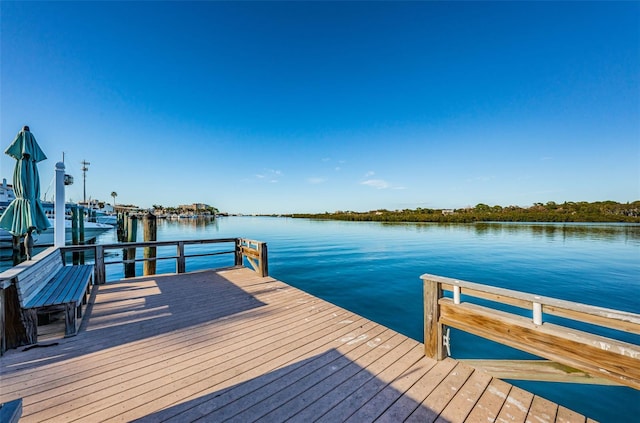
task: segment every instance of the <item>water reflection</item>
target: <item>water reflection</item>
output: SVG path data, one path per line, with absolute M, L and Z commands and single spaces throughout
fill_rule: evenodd
M 471 232 L 478 236 L 530 235 L 536 239 L 559 240 L 575 239 L 586 240 L 590 239 L 608 241 L 640 241 L 640 224 L 616 223 L 536 223 L 502 222 L 452 223 L 421 223 L 374 222 L 348 222 L 353 225 L 365 225 L 392 228 L 405 227 L 409 231 L 424 232 L 450 230 Z
M 635 241 L 640 240 L 640 225 L 628 224 L 569 223 L 522 223 L 483 222 L 473 224 L 477 235 L 482 235 L 487 233 L 498 234 L 520 234 L 528 232 L 535 238 L 560 239 L 565 240 L 571 238 L 581 239 L 614 240 Z
M 156 222 L 158 226 L 162 226 L 184 228 L 189 228 L 202 229 L 206 228 L 210 226 L 218 227 L 218 220 L 211 216 L 199 216 L 197 217 L 188 218 L 166 219 L 160 219 Z
M 158 233 L 158 240 L 168 240 L 187 239 L 202 238 L 202 239 L 215 237 L 215 233 L 219 232 L 219 219 L 209 216 L 201 216 L 199 217 L 171 219 L 160 219 L 157 221 Z

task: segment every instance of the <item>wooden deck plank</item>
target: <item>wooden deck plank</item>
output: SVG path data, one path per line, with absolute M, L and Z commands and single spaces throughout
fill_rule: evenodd
M 154 325 L 146 324 L 142 327 L 139 326 L 135 329 L 143 329 L 150 332 L 157 331 L 154 335 L 165 337 L 165 333 L 182 326 L 195 325 L 189 322 L 195 319 L 203 313 L 197 307 L 193 307 L 193 313 L 183 313 L 177 316 L 172 316 L 172 319 L 165 319 L 161 325 Z M 74 337 L 69 341 L 65 340 L 65 344 L 74 349 L 82 349 L 86 350 L 89 346 L 95 346 L 94 351 L 101 352 L 108 344 L 103 337 L 98 339 L 87 337 Z M 119 344 L 129 343 L 133 339 L 145 339 L 145 333 L 135 332 L 119 332 Z M 153 280 L 151 281 L 152 289 L 147 288 L 147 292 L 138 300 L 147 308 L 151 308 L 152 302 L 145 299 L 145 296 L 159 295 L 161 293 L 157 287 Z M 10 369 L 13 371 L 20 369 L 14 365 L 23 362 L 19 357 L 17 363 L 12 363 L 10 357 L 5 357 L 7 363 L 7 367 L 0 370 L 0 373 L 5 381 L 11 374 L 4 369 Z M 97 304 L 92 312 L 91 320 L 92 324 L 87 331 L 91 332 L 101 328 L 96 323 L 96 310 L 100 304 Z M 43 349 L 36 349 L 31 354 L 41 354 L 35 359 L 47 359 L 51 353 Z M 117 319 L 130 324 L 126 319 L 122 319 L 118 316 L 111 315 L 108 317 L 112 320 L 110 326 L 115 325 Z M 238 309 L 237 305 L 228 306 L 218 314 L 224 315 L 227 310 Z M 113 289 L 112 286 L 107 285 L 98 287 L 101 291 L 105 289 Z M 221 303 L 225 304 L 224 300 L 220 298 Z M 30 367 L 30 363 L 26 363 L 26 367 Z M 214 314 L 211 318 L 215 318 Z
M 188 389 L 193 390 L 202 383 L 209 384 L 214 383 L 210 377 L 203 381 L 191 378 L 185 379 L 183 372 L 182 377 L 183 380 L 171 380 L 160 389 L 152 389 L 152 390 L 157 397 L 161 398 L 165 395 L 161 395 L 164 390 L 167 395 L 169 393 L 176 397 L 178 388 L 183 384 L 188 385 Z M 239 345 L 236 341 L 235 345 L 236 349 L 233 352 L 234 355 L 239 355 L 245 361 L 250 362 L 254 365 L 259 362 L 251 359 L 255 356 L 260 358 L 260 360 L 267 361 L 272 363 L 271 356 L 267 354 L 264 350 L 259 350 L 260 345 L 249 342 L 244 350 L 237 348 Z M 274 341 L 273 337 L 278 335 L 278 332 L 272 330 L 269 334 L 270 339 L 267 343 L 270 347 L 278 344 Z M 283 325 L 284 329 L 290 333 L 295 326 L 292 323 L 287 325 Z M 319 328 L 318 324 L 306 318 L 306 323 L 309 325 L 313 325 L 314 330 Z M 225 362 L 225 365 L 231 369 L 227 372 L 235 371 L 233 367 L 234 363 Z M 288 346 L 298 352 L 302 351 L 299 345 L 290 345 Z M 137 397 L 139 398 L 144 394 L 137 388 L 133 391 Z M 246 375 L 249 373 L 244 369 L 238 373 Z M 107 412 L 104 408 L 100 410 L 101 415 Z M 193 366 L 189 369 L 193 374 Z M 153 388 L 153 384 L 148 387 Z M 329 331 L 325 331 L 326 333 L 330 333 Z
M 63 373 L 50 371 L 47 378 L 37 380 L 28 380 L 22 385 L 23 390 L 28 384 L 46 393 L 56 386 L 48 385 L 49 380 L 63 384 L 75 381 L 83 381 L 85 385 L 91 385 L 101 379 L 108 379 L 111 375 L 105 372 L 114 369 L 118 371 L 128 371 L 138 368 L 145 367 L 155 361 L 164 361 L 173 356 L 179 356 L 188 351 L 194 353 L 200 350 L 206 351 L 215 344 L 219 350 L 223 345 L 224 337 L 213 337 L 207 334 L 196 337 L 195 332 L 190 331 L 180 339 L 185 342 L 177 344 L 182 347 L 171 351 L 167 355 L 160 357 L 155 352 L 159 346 L 155 344 L 149 343 L 142 349 L 136 349 L 127 356 L 119 350 L 113 351 L 108 358 L 103 353 L 99 356 L 92 356 L 87 366 L 82 366 L 78 359 L 78 373 Z M 298 314 L 291 313 L 286 320 L 273 321 L 266 317 L 260 322 L 265 324 L 252 330 L 265 333 L 261 336 L 267 336 L 266 332 L 270 327 L 286 325 L 299 318 Z M 87 373 L 96 373 L 96 368 L 100 366 L 100 373 L 96 375 L 97 381 L 87 379 Z M 3 379 L 3 388 L 10 392 L 10 380 Z M 129 368 L 122 368 L 122 360 L 129 360 Z M 208 341 L 202 344 L 197 343 L 203 336 Z M 236 337 L 230 337 L 229 342 L 236 342 Z M 241 327 L 234 327 L 232 334 L 237 330 L 241 330 Z M 261 335 L 257 332 L 255 340 L 259 340 Z M 151 360 L 151 363 L 144 362 L 145 359 Z M 33 391 L 25 391 L 29 394 L 33 394 Z M 297 313 L 305 313 L 304 309 Z M 222 335 L 231 336 L 226 333 Z
M 327 360 L 316 361 L 319 366 L 311 366 L 304 372 L 294 375 L 284 375 L 269 385 L 265 385 L 258 391 L 246 396 L 235 402 L 233 407 L 226 406 L 209 415 L 205 418 L 210 421 L 221 421 L 228 418 L 238 421 L 257 421 L 261 420 L 270 421 L 283 421 L 295 414 L 304 404 L 307 398 L 316 398 L 320 393 L 316 390 L 321 389 L 329 391 L 326 386 L 334 386 L 336 378 L 331 376 L 342 374 L 345 378 L 343 371 L 354 359 L 358 359 L 374 349 L 375 345 L 370 344 L 369 339 L 375 339 L 382 328 L 378 326 L 374 328 L 375 332 L 365 338 L 360 336 L 351 336 L 343 337 L 340 341 L 343 345 L 327 354 L 323 355 Z M 388 332 L 387 337 L 394 336 Z M 353 374 L 346 371 L 347 375 Z M 309 392 L 314 392 L 310 396 Z M 333 380 L 333 384 L 329 381 Z
M 525 422 L 529 408 L 533 400 L 534 395 L 517 387 L 514 386 L 510 391 L 500 412 L 497 419 L 500 422 Z
M 254 378 L 244 383 L 237 385 L 221 394 L 211 398 L 191 404 L 191 408 L 179 407 L 170 413 L 161 413 L 161 417 L 167 421 L 191 421 L 205 416 L 207 421 L 219 421 L 231 417 L 239 412 L 248 408 L 257 403 L 268 401 L 271 396 L 282 392 L 306 377 L 317 377 L 317 373 L 328 372 L 327 379 L 331 378 L 342 371 L 349 361 L 344 359 L 343 354 L 352 357 L 360 357 L 370 351 L 372 347 L 369 343 L 357 342 L 355 343 L 344 343 L 339 352 L 331 350 L 327 353 L 313 358 L 315 363 L 307 369 L 299 363 L 290 362 L 287 366 L 281 367 L 280 371 L 272 372 L 261 378 Z M 390 330 L 373 324 L 369 327 L 362 326 L 364 330 L 376 337 L 384 337 L 385 340 L 395 335 Z M 293 399 L 300 399 L 304 395 L 298 395 Z
M 416 345 L 408 339 L 396 348 L 359 372 L 360 379 L 363 383 L 354 391 L 348 395 L 344 396 L 344 392 L 338 391 L 331 394 L 341 396 L 341 402 L 320 418 L 318 422 L 327 422 L 346 421 L 390 382 L 404 372 L 418 361 L 424 357 L 424 350 L 421 345 Z M 356 379 L 355 377 L 349 381 L 351 382 Z
M 73 369 L 74 373 L 65 368 L 55 370 L 51 369 L 44 378 L 37 380 L 21 380 L 21 385 L 17 387 L 23 391 L 29 388 L 36 389 L 40 391 L 48 391 L 56 386 L 48 383 L 59 383 L 63 384 L 76 381 L 84 381 L 85 385 L 95 382 L 87 379 L 88 374 L 95 374 L 99 367 L 100 373 L 96 377 L 105 379 L 110 376 L 104 373 L 113 370 L 131 370 L 122 368 L 122 360 L 127 360 L 131 369 L 144 367 L 160 360 L 164 361 L 175 356 L 180 356 L 188 351 L 194 353 L 200 350 L 206 350 L 214 345 L 219 349 L 222 342 L 235 342 L 237 336 L 236 331 L 254 332 L 256 336 L 255 340 L 259 340 L 261 335 L 266 337 L 266 331 L 271 327 L 279 327 L 292 323 L 299 318 L 297 313 L 290 313 L 285 320 L 275 320 L 264 317 L 263 326 L 252 328 L 238 324 L 233 327 L 231 332 L 225 331 L 215 336 L 189 331 L 179 337 L 168 338 L 156 338 L 162 343 L 150 342 L 135 349 L 130 346 L 124 351 L 117 349 L 108 354 L 92 355 L 90 362 L 82 366 L 80 360 L 75 360 L 80 365 Z M 155 352 L 159 348 L 172 345 L 176 343 L 180 346 L 168 352 L 168 355 L 160 357 Z M 3 376 L 3 388 L 10 392 L 15 389 L 12 385 L 12 378 Z M 27 395 L 35 392 L 26 390 Z M 306 313 L 302 308 L 298 313 Z
M 258 421 L 284 421 L 288 419 L 293 419 L 299 421 L 309 420 L 300 413 L 318 399 L 327 396 L 332 397 L 331 393 L 340 392 L 345 392 L 342 388 L 346 386 L 345 382 L 355 375 L 368 365 L 374 362 L 400 343 L 403 338 L 386 329 L 381 337 L 374 337 L 366 341 L 359 350 L 354 352 L 365 352 L 359 356 L 348 354 L 335 361 L 335 366 L 329 376 L 285 402 L 273 411 L 261 417 Z
M 407 390 L 417 382 L 417 380 L 437 364 L 435 360 L 428 359 L 423 356 L 412 366 L 401 373 L 398 377 L 385 387 L 346 420 L 351 422 L 368 421 L 373 421 L 381 416 L 380 415 L 405 394 Z
M 222 421 L 317 421 L 391 422 L 416 419 L 471 421 L 513 417 L 535 421 L 552 421 L 553 410 L 557 410 L 557 421 L 585 422 L 585 418 L 448 358 L 438 363 L 423 356 L 423 345 L 389 329 L 271 278 L 264 278 L 245 268 L 136 278 L 94 287 L 79 335 L 46 341 L 53 346 L 25 351 L 11 350 L 0 359 L 1 401 L 24 398 L 22 422 L 49 421 Z
M 498 415 L 504 404 L 512 386 L 509 384 L 499 379 L 493 378 L 472 410 L 467 419 L 470 421 L 485 422 L 491 422 L 496 421 Z
M 585 421 L 592 421 L 591 419 L 587 419 L 583 416 L 579 414 L 574 411 L 560 405 L 558 408 L 558 414 L 557 412 L 556 422 L 561 423 L 585 423 Z
M 394 402 L 376 421 L 382 423 L 393 423 L 405 420 L 415 411 L 430 393 L 438 386 L 457 364 L 455 360 L 451 359 L 447 359 L 440 361 L 433 367 L 429 367 L 429 359 L 420 361 L 428 367 L 428 371 L 420 375 L 420 379 L 406 391 L 404 395 Z
M 464 384 L 441 413 L 436 420 L 436 423 L 449 423 L 464 422 L 471 411 L 489 384 L 492 378 L 491 376 L 481 371 L 474 371 Z
M 266 422 L 273 421 L 278 421 L 285 417 L 289 417 L 289 414 L 293 411 L 298 411 L 294 409 L 289 409 L 290 406 L 288 402 L 287 403 L 286 407 L 279 407 L 287 409 L 285 410 L 274 409 L 277 410 L 272 412 L 261 417 L 258 421 L 262 421 Z M 288 400 L 295 399 L 299 394 L 294 391 Z M 304 389 L 304 386 L 300 387 Z M 342 360 L 345 361 L 347 360 Z
M 471 367 L 458 363 L 446 377 L 427 397 L 421 404 L 405 421 L 410 422 L 417 422 L 434 421 L 440 414 L 451 400 L 455 394 L 466 381 L 474 370 Z
M 384 337 L 377 342 L 374 348 L 358 359 L 351 362 L 340 370 L 336 372 L 319 384 L 308 390 L 302 395 L 291 400 L 293 404 L 292 411 L 298 411 L 291 418 L 296 421 L 310 421 L 325 414 L 343 400 L 345 396 L 351 393 L 367 380 L 367 374 L 363 370 L 394 349 L 404 341 L 404 337 L 387 329 Z
M 97 390 L 92 386 L 85 392 L 70 392 L 72 399 L 65 404 L 65 409 L 74 409 L 75 415 L 84 417 L 98 412 L 102 415 L 111 415 L 110 407 L 118 407 L 121 402 L 132 402 L 131 398 L 141 401 L 146 395 L 162 396 L 176 391 L 184 386 L 191 386 L 204 380 L 209 384 L 225 378 L 226 374 L 235 373 L 235 367 L 249 362 L 250 366 L 258 362 L 271 359 L 278 354 L 278 346 L 271 337 L 277 337 L 283 333 L 288 336 L 314 329 L 324 329 L 328 334 L 335 328 L 324 326 L 338 321 L 344 317 L 339 315 L 331 320 L 324 319 L 333 312 L 329 310 L 317 315 L 318 320 L 308 320 L 298 327 L 294 324 L 280 328 L 280 332 L 274 331 L 269 334 L 273 335 L 258 342 L 249 339 L 228 349 L 214 350 L 209 349 L 205 355 L 193 357 L 188 360 L 180 358 L 175 362 L 169 363 L 170 372 L 165 371 L 166 367 L 163 362 L 150 371 L 126 373 L 117 378 L 117 383 L 110 383 L 111 390 Z M 212 369 L 220 364 L 229 369 L 222 375 L 214 373 Z M 45 404 L 50 413 L 56 408 Z M 214 381 L 210 380 L 213 376 L 217 377 Z M 45 418 L 56 417 L 51 414 Z
M 323 336 L 312 343 L 299 347 L 294 344 L 281 344 L 273 354 L 262 354 L 259 360 L 252 360 L 250 364 L 254 367 L 243 366 L 234 370 L 233 377 L 224 380 L 222 384 L 214 384 L 215 380 L 209 379 L 200 381 L 196 385 L 190 384 L 183 389 L 184 398 L 180 398 L 180 402 L 193 401 L 193 391 L 197 390 L 198 399 L 214 393 L 220 394 L 222 389 L 227 389 L 256 380 L 263 385 L 265 381 L 262 375 L 267 374 L 276 374 L 285 373 L 290 378 L 292 371 L 299 369 L 298 373 L 303 374 L 311 372 L 318 366 L 322 364 L 324 357 L 316 355 L 318 347 L 325 347 L 331 342 L 336 342 L 335 336 L 344 336 L 354 331 L 362 330 L 363 326 L 361 321 L 355 321 L 344 326 L 342 330 L 328 327 Z M 182 392 L 172 391 L 173 401 L 164 406 L 170 406 L 175 404 L 175 398 Z M 157 404 L 149 403 L 142 410 L 149 407 L 157 409 Z M 258 397 L 252 394 L 251 398 L 253 403 L 258 401 Z M 239 402 L 235 401 L 234 408 L 238 407 Z M 137 413 L 141 410 L 131 410 Z
M 534 422 L 532 421 L 543 423 L 551 422 L 555 422 L 557 414 L 558 409 L 558 405 L 550 401 L 536 395 L 533 400 L 528 412 L 526 421 L 529 422 Z

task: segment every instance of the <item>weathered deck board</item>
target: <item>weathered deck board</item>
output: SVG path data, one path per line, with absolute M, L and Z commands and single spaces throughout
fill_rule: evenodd
M 437 362 L 423 356 L 423 345 L 391 330 L 271 278 L 262 278 L 248 269 L 221 270 L 136 278 L 95 288 L 81 331 L 76 337 L 46 340 L 57 345 L 25 351 L 11 349 L 1 360 L 0 376 L 2 384 L 0 402 L 24 398 L 23 422 L 48 421 L 233 421 L 237 422 L 322 421 L 330 422 L 467 421 L 585 421 L 584 417 L 510 385 L 452 359 Z

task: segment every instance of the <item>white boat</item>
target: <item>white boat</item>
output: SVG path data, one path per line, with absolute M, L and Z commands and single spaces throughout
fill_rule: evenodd
M 54 203 L 45 201 L 41 203 L 51 226 L 43 232 L 33 234 L 34 241 L 34 245 L 53 245 L 55 241 L 54 232 L 55 219 L 54 210 Z M 84 238 L 85 242 L 94 238 L 114 228 L 114 225 L 98 222 L 91 222 L 84 218 Z M 71 208 L 72 204 L 67 204 L 65 219 L 65 244 L 72 244 L 72 233 Z M 0 228 L 0 240 L 3 244 L 10 243 L 12 239 L 12 234 L 4 229 Z
M 90 222 L 84 221 L 84 240 L 87 241 L 115 228 L 113 225 L 95 222 Z M 33 234 L 34 241 L 34 245 L 54 245 L 54 223 L 53 219 L 49 218 L 50 227 L 44 231 L 38 234 L 36 233 Z M 71 228 L 72 224 L 71 220 L 65 219 L 65 244 L 72 244 L 72 232 Z M 0 229 L 0 240 L 3 244 L 7 242 L 10 243 L 12 239 L 12 234 L 4 229 Z
M 97 223 L 107 224 L 110 225 L 115 226 L 117 223 L 117 215 L 115 214 L 104 213 L 98 212 L 95 218 Z
M 84 240 L 87 241 L 97 237 L 101 234 L 114 228 L 117 222 L 115 214 L 107 214 L 101 211 L 96 211 L 96 217 L 101 216 L 96 222 L 89 221 L 85 216 L 83 224 L 84 226 Z M 41 201 L 43 209 L 50 223 L 50 227 L 46 230 L 38 234 L 33 233 L 34 245 L 53 245 L 55 241 L 54 233 L 55 205 L 53 201 Z M 13 187 L 7 183 L 7 179 L 3 178 L 0 188 L 0 214 L 2 214 L 11 201 L 15 198 Z M 71 210 L 76 204 L 67 203 L 65 206 L 65 244 L 72 244 L 71 215 Z M 5 246 L 12 241 L 12 234 L 4 229 L 0 228 L 0 242 Z

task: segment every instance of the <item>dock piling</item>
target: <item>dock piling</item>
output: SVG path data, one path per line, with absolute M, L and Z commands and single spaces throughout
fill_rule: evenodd
M 156 216 L 150 212 L 143 217 L 143 234 L 145 242 L 157 240 L 157 221 Z M 154 275 L 156 272 L 156 247 L 145 247 L 143 251 L 144 262 L 143 269 L 143 275 Z
M 71 208 L 71 221 L 72 241 L 72 245 L 79 245 L 79 211 L 77 205 L 73 205 Z M 74 251 L 72 255 L 73 257 L 73 264 L 75 265 L 79 264 L 79 253 Z
M 125 248 L 124 253 L 125 253 L 124 274 L 125 277 L 135 277 L 135 266 L 136 248 Z M 133 215 L 129 215 L 127 221 L 127 242 L 136 242 L 137 232 L 137 217 Z

